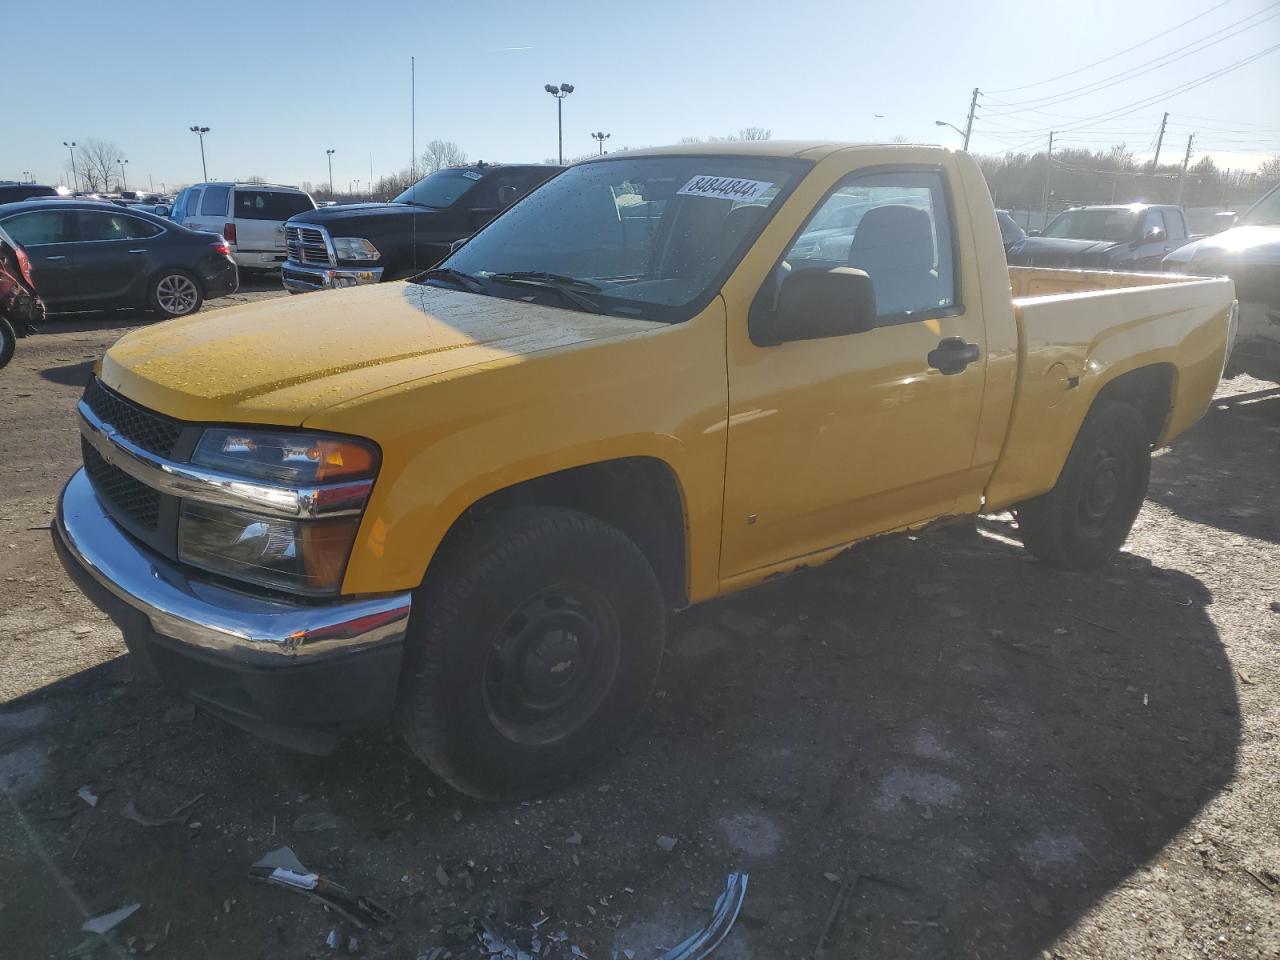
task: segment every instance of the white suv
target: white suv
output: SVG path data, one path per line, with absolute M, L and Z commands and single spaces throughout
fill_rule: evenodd
M 169 215 L 171 219 L 191 229 L 221 234 L 230 246 L 233 258 L 242 270 L 268 270 L 276 268 L 286 260 L 284 222 L 295 214 L 314 210 L 316 205 L 308 193 L 294 187 L 263 184 L 210 182 L 187 187 L 180 192 Z

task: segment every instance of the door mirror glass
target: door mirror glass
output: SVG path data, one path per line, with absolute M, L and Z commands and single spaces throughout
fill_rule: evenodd
M 514 203 L 518 195 L 518 190 L 517 186 L 508 184 L 498 187 L 498 198 L 500 206 L 504 208 Z
M 162 204 L 155 206 L 154 211 L 155 215 L 163 217 L 168 217 L 170 214 L 170 207 Z
M 773 312 L 772 336 L 769 341 L 775 343 L 826 338 L 862 332 L 876 327 L 877 314 L 874 288 L 868 272 L 848 267 L 796 270 L 789 273 L 780 286 L 776 308 Z
M 1212 228 L 1214 233 L 1221 232 L 1234 227 L 1239 216 L 1238 212 L 1220 212 L 1214 215 Z
M 1145 240 L 1149 242 L 1159 241 L 1164 239 L 1166 234 L 1164 228 L 1159 226 L 1150 226 L 1145 233 Z
M 1041 236 L 1042 232 L 1040 229 L 1032 229 L 1027 231 L 1027 237 L 1037 237 Z

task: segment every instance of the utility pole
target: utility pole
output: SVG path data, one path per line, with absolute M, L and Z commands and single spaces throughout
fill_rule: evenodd
M 411 56 L 411 177 L 411 181 L 416 183 L 416 65 L 416 58 Z
M 557 99 L 558 150 L 558 163 L 562 166 L 564 162 L 563 149 L 562 107 L 564 98 L 573 92 L 575 88 L 572 84 L 563 83 L 558 85 L 545 84 L 543 89 Z
M 68 149 L 71 160 L 71 170 L 73 177 L 74 190 L 79 191 L 78 177 L 75 166 L 74 153 L 73 149 L 76 145 L 76 142 L 72 141 L 71 142 L 63 141 L 63 143 Z
M 122 192 L 127 191 L 127 180 L 125 166 L 129 161 L 121 158 L 118 161 L 121 171 L 121 188 Z
M 1196 134 L 1192 133 L 1188 138 L 1187 146 L 1178 186 L 1176 204 L 1180 206 L 1182 203 L 1185 180 L 1193 145 Z
M 1048 225 L 1048 207 L 1050 187 L 1050 181 L 1053 158 L 1053 144 L 1056 131 L 1051 131 L 1049 135 L 1045 180 L 1043 191 L 1042 204 L 1042 215 L 1043 223 L 1041 229 Z
M 977 101 L 979 96 L 979 88 L 975 87 L 972 92 L 972 96 L 963 139 L 963 150 L 968 151 L 973 123 L 975 115 Z
M 607 133 L 600 131 L 602 132 L 592 132 L 591 137 L 597 141 L 599 149 L 599 156 L 604 154 L 603 145 L 605 140 L 611 137 L 611 133 Z
M 1169 116 L 1169 112 L 1164 112 L 1156 144 L 1154 157 L 1152 165 L 1152 174 L 1158 173 L 1158 164 L 1167 123 Z
M 329 187 L 331 198 L 334 193 L 333 183 L 332 162 L 332 156 L 336 151 L 333 149 L 326 149 L 329 173 Z

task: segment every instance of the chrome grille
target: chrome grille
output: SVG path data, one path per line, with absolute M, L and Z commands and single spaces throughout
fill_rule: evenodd
M 330 255 L 327 231 L 321 227 L 302 224 L 287 224 L 285 239 L 287 255 L 289 260 L 299 264 L 314 264 L 333 267 L 333 261 Z
M 81 441 L 83 463 L 88 476 L 96 494 L 112 509 L 146 530 L 153 531 L 158 527 L 161 493 L 147 486 L 105 460 L 83 437 Z
M 180 423 L 135 405 L 106 388 L 96 376 L 88 384 L 83 398 L 86 404 L 99 419 L 115 428 L 118 433 L 143 449 L 163 457 L 170 456 L 179 437 L 182 427 Z

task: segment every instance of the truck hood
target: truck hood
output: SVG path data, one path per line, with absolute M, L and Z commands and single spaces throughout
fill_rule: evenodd
M 665 326 L 660 323 L 599 315 L 401 282 L 308 294 L 213 311 L 136 330 L 119 340 L 104 357 L 100 375 L 107 385 L 141 405 L 181 420 L 299 425 L 323 409 L 393 386 L 605 339 L 640 334 Z
M 442 212 L 430 207 L 400 203 L 355 203 L 319 208 L 295 216 L 292 222 L 323 225 L 332 231 L 337 230 L 339 235 L 350 235 L 350 228 L 364 223 L 384 221 L 388 218 L 406 217 L 415 214 L 421 217 L 432 217 Z
M 1233 228 L 1215 235 L 1191 242 L 1173 251 L 1165 258 L 1164 263 L 1167 267 L 1194 264 L 1197 268 L 1223 267 L 1247 264 L 1280 264 L 1280 226 L 1246 226 Z
M 1034 259 L 1035 265 L 1054 265 L 1094 260 L 1124 246 L 1122 242 L 1062 238 L 1028 237 L 1012 245 L 1008 253 L 1009 263 L 1024 264 Z

